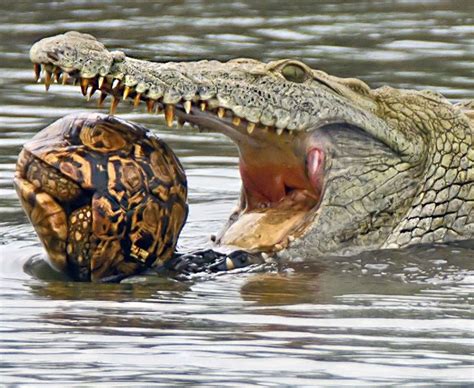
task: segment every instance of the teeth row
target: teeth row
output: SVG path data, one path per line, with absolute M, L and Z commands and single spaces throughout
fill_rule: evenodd
M 268 253 L 266 252 L 262 252 L 261 255 L 262 259 L 267 263 L 273 263 L 277 259 L 289 260 L 293 262 L 300 262 L 304 260 L 301 257 L 297 256 L 296 257 L 291 255 L 287 248 L 282 248 L 279 250 L 277 250 L 273 252 Z
M 68 72 L 62 70 L 58 67 L 46 64 L 43 70 L 41 65 L 34 63 L 35 81 L 40 82 L 42 72 L 46 91 L 48 91 L 50 86 L 53 82 L 65 84 L 69 83 L 70 78 L 73 85 L 79 84 L 82 93 L 86 98 L 88 102 L 97 90 L 101 92 L 98 100 L 98 104 L 101 108 L 106 97 L 110 94 L 112 97 L 110 108 L 110 114 L 115 114 L 118 105 L 121 99 L 124 101 L 131 97 L 133 103 L 133 107 L 137 107 L 142 101 L 145 102 L 148 113 L 164 113 L 166 124 L 171 128 L 175 119 L 175 104 L 165 104 L 157 99 L 152 99 L 135 90 L 132 86 L 123 85 L 119 79 L 112 79 L 109 77 L 99 76 L 92 78 L 79 78 L 77 74 L 70 75 Z M 283 128 L 277 128 L 263 125 L 263 124 L 250 122 L 236 115 L 229 109 L 217 106 L 217 100 L 192 100 L 186 100 L 182 102 L 182 107 L 186 114 L 189 114 L 194 106 L 202 111 L 208 111 L 215 114 L 221 119 L 228 118 L 235 127 L 241 128 L 245 128 L 249 135 L 253 134 L 257 128 L 261 131 L 266 132 L 273 132 L 280 136 L 284 133 L 291 135 L 294 131 Z M 182 126 L 185 122 L 180 118 L 178 118 L 178 124 Z

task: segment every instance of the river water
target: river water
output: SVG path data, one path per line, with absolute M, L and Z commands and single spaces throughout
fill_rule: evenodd
M 121 285 L 73 284 L 53 275 L 41 267 L 42 248 L 21 209 L 12 186 L 13 168 L 22 144 L 55 119 L 72 112 L 97 109 L 93 102 L 85 103 L 76 87 L 52 86 L 50 94 L 32 80 L 33 72 L 27 56 L 30 45 L 39 38 L 73 29 L 97 35 L 109 48 L 121 49 L 131 56 L 160 60 L 228 59 L 234 57 L 251 57 L 264 60 L 293 56 L 335 75 L 359 77 L 374 87 L 389 84 L 395 87 L 438 90 L 452 100 L 474 97 L 474 1 L 355 1 L 257 1 L 239 2 L 210 0 L 142 2 L 118 1 L 2 1 L 0 17 L 0 305 L 0 384 L 21 384 L 146 386 L 153 384 L 200 384 L 208 386 L 266 385 L 307 386 L 429 386 L 470 385 L 474 381 L 473 350 L 474 242 L 373 253 L 351 258 L 299 263 L 252 273 L 238 272 L 180 282 L 163 278 L 138 278 Z M 178 132 L 165 127 L 163 120 L 123 106 L 117 111 L 121 117 L 149 125 L 174 148 L 188 172 L 190 192 L 190 217 L 179 244 L 184 250 L 204 246 L 224 222 L 239 193 L 236 150 L 227 139 L 217 134 L 200 134 L 186 127 Z

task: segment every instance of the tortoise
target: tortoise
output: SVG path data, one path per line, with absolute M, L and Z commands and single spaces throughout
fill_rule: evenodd
M 178 237 L 183 227 L 188 214 L 186 177 L 182 166 L 170 147 L 144 127 L 109 115 L 97 113 L 71 114 L 56 121 L 41 131 L 25 144 L 19 156 L 14 181 L 22 205 L 47 252 L 52 266 L 79 281 L 102 281 L 119 276 L 124 277 L 138 273 L 148 268 L 162 266 L 173 257 Z

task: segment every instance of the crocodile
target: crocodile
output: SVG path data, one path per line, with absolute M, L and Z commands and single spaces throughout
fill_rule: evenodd
M 37 41 L 30 50 L 30 59 L 34 64 L 36 79 L 43 77 L 46 89 L 55 81 L 79 83 L 82 92 L 89 100 L 95 91 L 100 91 L 99 104 L 110 97 L 112 114 L 120 101 L 127 100 L 135 107 L 144 102 L 149 113 L 163 113 L 167 126 L 186 123 L 203 130 L 221 133 L 229 137 L 237 146 L 242 187 L 239 201 L 223 229 L 214 239 L 216 245 L 236 247 L 251 252 L 287 252 L 294 257 L 312 257 L 324 255 L 350 255 L 369 250 L 399 248 L 422 243 L 439 243 L 474 239 L 474 100 L 466 100 L 453 104 L 437 92 L 398 89 L 386 86 L 373 89 L 359 79 L 338 77 L 311 68 L 299 60 L 285 59 L 265 63 L 252 59 L 235 59 L 225 62 L 210 60 L 159 63 L 132 58 L 119 51 L 110 51 L 93 36 L 73 31 Z

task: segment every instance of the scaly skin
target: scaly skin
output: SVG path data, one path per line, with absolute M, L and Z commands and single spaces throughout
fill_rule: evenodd
M 171 125 L 175 116 L 196 126 L 226 134 L 239 146 L 243 187 L 240 204 L 216 242 L 255 251 L 279 251 L 286 248 L 293 254 L 308 256 L 327 254 L 350 254 L 363 250 L 383 248 L 398 248 L 417 243 L 443 242 L 474 238 L 474 103 L 469 101 L 454 105 L 439 94 L 429 91 L 398 90 L 388 87 L 371 89 L 359 79 L 341 79 L 308 67 L 299 61 L 286 60 L 264 63 L 248 59 L 238 59 L 227 62 L 207 61 L 179 63 L 155 63 L 126 57 L 123 52 L 110 52 L 92 36 L 72 32 L 41 40 L 32 47 L 30 56 L 39 74 L 40 65 L 46 66 L 45 83 L 49 87 L 52 72 L 58 77 L 63 72 L 80 79 L 83 93 L 90 95 L 97 89 L 113 95 L 112 111 L 121 97 L 146 102 L 149 111 L 164 109 L 167 123 Z

